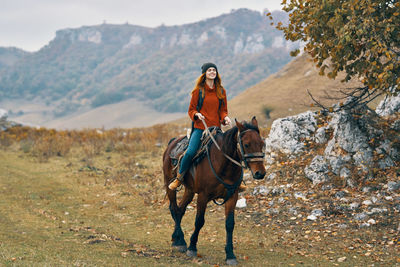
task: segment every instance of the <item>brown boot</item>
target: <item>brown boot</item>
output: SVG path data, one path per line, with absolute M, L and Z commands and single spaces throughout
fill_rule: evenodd
M 184 173 L 179 173 L 179 168 L 177 172 L 177 176 L 168 186 L 168 188 L 171 190 L 176 190 L 182 183 Z
M 168 186 L 169 189 L 171 190 L 175 190 L 181 185 L 181 181 L 177 178 L 175 178 Z

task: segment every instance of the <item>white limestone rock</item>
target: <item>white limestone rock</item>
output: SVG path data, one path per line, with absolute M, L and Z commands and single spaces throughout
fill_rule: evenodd
M 319 156 L 314 157 L 314 158 L 309 166 L 306 166 L 305 170 L 305 174 L 308 179 L 314 183 L 312 184 L 317 184 L 328 181 L 329 179 L 328 172 L 329 174 L 329 167 L 323 156 L 317 155 Z
M 236 207 L 239 208 L 243 208 L 247 207 L 246 200 L 245 198 L 242 198 L 238 200 L 236 204 Z
M 270 133 L 266 140 L 266 152 L 269 153 L 277 151 L 287 154 L 296 154 L 304 151 L 304 142 L 301 140 L 308 137 L 310 138 L 317 129 L 316 112 L 307 111 L 296 116 L 294 116 L 278 119 L 273 122 Z
M 376 113 L 381 116 L 388 116 L 400 111 L 400 95 L 396 95 L 398 96 L 387 97 L 379 103 L 378 107 L 376 109 Z

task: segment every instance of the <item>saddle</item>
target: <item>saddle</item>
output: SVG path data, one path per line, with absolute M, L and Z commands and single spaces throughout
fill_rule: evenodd
M 181 139 L 171 151 L 169 155 L 172 161 L 173 166 L 177 166 L 180 160 L 183 156 L 187 148 L 189 143 L 189 138 L 186 137 L 186 136 Z M 196 165 L 203 159 L 206 154 L 206 148 L 211 145 L 212 141 L 211 137 L 208 135 L 206 131 L 204 131 L 201 138 L 201 142 L 196 154 L 192 160 L 192 164 Z M 215 138 L 217 135 L 222 133 L 222 131 L 219 127 L 213 126 L 208 128 L 208 129 L 211 134 Z

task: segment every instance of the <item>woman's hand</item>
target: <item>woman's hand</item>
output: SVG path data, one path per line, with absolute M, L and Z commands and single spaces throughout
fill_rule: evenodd
M 223 125 L 230 125 L 231 123 L 231 121 L 229 117 L 227 116 L 226 116 L 223 121 Z
M 202 114 L 198 112 L 199 113 L 195 113 L 195 116 L 199 119 L 204 120 L 205 118 Z

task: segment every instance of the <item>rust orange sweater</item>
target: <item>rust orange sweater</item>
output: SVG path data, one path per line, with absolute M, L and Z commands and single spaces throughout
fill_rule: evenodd
M 221 127 L 221 123 L 224 118 L 228 115 L 227 106 L 226 92 L 223 88 L 223 103 L 219 110 L 219 101 L 214 88 L 212 89 L 205 84 L 205 95 L 203 104 L 201 110 L 197 112 L 196 108 L 198 103 L 199 95 L 199 88 L 192 94 L 191 101 L 189 107 L 188 113 L 190 118 L 194 121 L 194 128 L 196 128 L 204 130 L 205 128 L 203 124 L 200 119 L 195 118 L 195 113 L 199 112 L 205 117 L 205 121 L 208 127 L 214 126 Z

